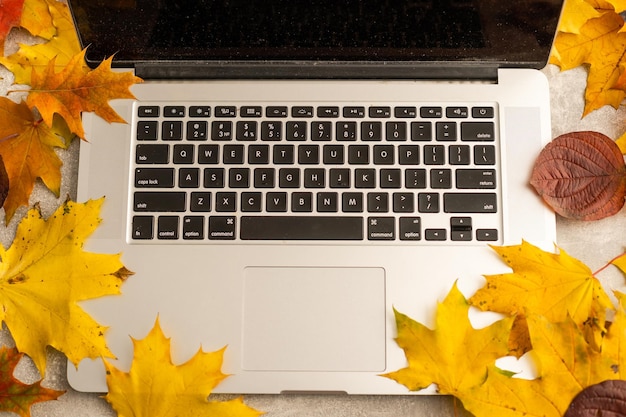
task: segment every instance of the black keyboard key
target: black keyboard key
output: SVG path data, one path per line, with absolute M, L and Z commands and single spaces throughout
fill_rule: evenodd
M 254 118 L 263 116 L 262 115 L 262 107 L 260 106 L 242 106 L 240 110 L 240 116 L 248 118 L 252 117 Z
M 371 106 L 373 107 L 369 107 L 369 117 L 374 118 L 389 118 L 391 115 L 391 108 L 387 106 Z
M 339 107 L 335 106 L 321 106 L 317 108 L 317 117 L 326 118 L 334 118 L 339 117 Z
M 169 161 L 169 145 L 154 144 L 156 145 L 143 145 L 141 144 L 136 146 L 136 164 L 167 164 Z
M 178 239 L 179 231 L 179 216 L 160 216 L 158 219 L 157 234 L 157 238 L 163 240 L 174 240 Z
M 494 116 L 494 108 L 492 107 L 473 107 L 472 110 L 472 117 L 477 118 L 493 118 Z
M 262 209 L 262 193 L 258 192 L 243 192 L 241 196 L 241 212 L 260 212 Z
M 436 189 L 450 189 L 452 186 L 452 170 L 448 169 L 432 169 L 430 172 L 430 184 L 431 188 Z
M 287 193 L 283 192 L 270 192 L 266 194 L 266 211 L 271 213 L 280 212 L 287 212 Z
M 216 195 L 215 207 L 215 211 L 220 212 L 235 212 L 237 208 L 237 194 L 234 192 L 217 192 Z
M 132 222 L 132 238 L 139 240 L 153 239 L 154 235 L 153 227 L 154 221 L 154 216 L 134 216 Z
M 165 121 L 162 123 L 161 130 L 162 140 L 169 141 L 169 140 L 173 141 L 177 141 L 182 140 L 183 123 L 180 121 Z
M 195 149 L 194 145 L 184 144 L 178 144 L 174 145 L 173 154 L 173 164 L 192 164 L 194 161 L 194 153 Z
M 136 168 L 135 173 L 135 187 L 140 188 L 174 188 L 174 168 Z
M 338 198 L 338 193 L 332 192 L 321 192 L 317 194 L 317 211 L 327 213 L 333 212 L 337 212 L 339 207 Z
M 183 106 L 166 106 L 164 107 L 164 111 L 163 113 L 164 117 L 184 117 L 185 115 L 185 107 Z
M 158 117 L 160 114 L 160 107 L 158 106 L 139 106 L 138 109 L 138 116 L 141 117 Z
M 474 145 L 474 163 L 477 165 L 495 165 L 496 161 L 495 147 L 492 145 Z
M 198 163 L 203 164 L 218 164 L 219 160 L 219 145 L 200 145 L 198 148 Z
M 308 192 L 296 192 L 292 194 L 291 207 L 291 212 L 312 212 L 313 208 L 313 204 L 312 193 Z
M 211 115 L 211 107 L 209 106 L 190 106 L 189 111 L 189 116 L 192 117 L 210 117 Z
M 392 217 L 370 217 L 367 219 L 368 225 L 368 229 L 367 234 L 368 240 L 395 240 L 395 219 Z
M 382 122 L 361 122 L 361 141 L 382 141 Z
M 452 122 L 436 122 L 436 141 L 457 141 L 457 128 L 456 123 Z
M 204 216 L 185 216 L 183 219 L 183 226 L 182 235 L 183 239 L 188 240 L 200 240 L 204 239 Z
M 411 141 L 432 141 L 432 122 L 411 122 Z
M 497 241 L 498 239 L 498 230 L 496 229 L 477 229 L 476 232 L 476 239 L 479 241 Z
M 239 141 L 255 141 L 257 138 L 257 121 L 238 121 L 236 125 L 236 139 Z
M 446 229 L 441 229 L 438 228 L 434 229 L 426 229 L 425 232 L 425 239 L 428 241 L 445 241 L 447 238 L 447 233 Z
M 266 109 L 266 116 L 269 117 L 287 117 L 288 111 L 286 106 L 268 106 Z
M 459 189 L 496 189 L 496 171 L 492 169 L 458 169 L 456 172 L 456 187 Z
M 234 106 L 216 106 L 215 109 L 215 117 L 235 117 L 236 115 L 236 107 Z
M 440 210 L 440 199 L 438 193 L 418 193 L 418 211 L 421 213 L 438 213 Z
M 444 211 L 447 213 L 497 213 L 497 195 L 494 193 L 445 193 L 443 197 L 444 203 Z
M 133 206 L 135 211 L 140 212 L 181 212 L 185 211 L 186 205 L 186 192 L 135 192 Z
M 364 208 L 363 201 L 363 193 L 357 193 L 347 192 L 342 194 L 342 211 L 348 213 L 359 213 L 363 212 Z
M 215 141 L 227 141 L 232 140 L 233 134 L 233 127 L 231 121 L 212 121 L 211 135 L 211 139 Z
M 343 108 L 343 117 L 348 118 L 363 118 L 365 115 L 365 107 L 361 106 L 347 106 Z
M 291 110 L 291 113 L 292 117 L 302 117 L 309 118 L 313 117 L 313 107 L 311 106 L 293 106 Z
M 307 139 L 307 123 L 304 121 L 292 121 L 286 123 L 286 140 L 291 141 L 303 141 Z
M 157 140 L 158 132 L 158 122 L 154 121 L 139 121 L 137 124 L 137 140 L 147 141 L 150 140 Z
M 200 183 L 200 174 L 198 168 L 181 168 L 179 171 L 178 184 L 179 188 L 198 188 Z
M 461 122 L 461 141 L 494 141 L 495 139 L 494 123 L 490 122 Z
M 257 144 L 248 146 L 248 164 L 269 164 L 270 159 L 269 156 L 269 145 L 255 145 Z
M 469 113 L 467 107 L 459 106 L 454 106 L 452 107 L 447 107 L 446 110 L 446 117 L 449 118 L 467 118 Z
M 338 168 L 334 168 L 329 170 L 329 184 L 331 188 L 350 188 L 350 177 L 351 173 L 350 169 Z
M 398 118 L 414 118 L 417 116 L 417 112 L 416 107 L 412 106 L 408 106 L 410 107 L 395 107 L 394 112 L 395 117 Z
M 208 238 L 211 240 L 234 240 L 236 237 L 236 221 L 235 217 L 231 216 L 211 216 L 209 219 L 209 227 Z
M 241 240 L 363 240 L 363 218 L 357 217 L 313 216 L 309 217 L 301 216 L 262 216 L 256 217 L 244 216 L 241 219 L 240 234 Z
M 193 212 L 207 212 L 211 211 L 211 192 L 192 192 L 191 195 L 190 210 Z
M 442 107 L 421 107 L 420 110 L 420 116 L 423 118 L 441 118 L 443 114 L 443 112 Z
M 401 217 L 399 224 L 399 234 L 400 240 L 416 241 L 421 240 L 421 217 Z
M 195 121 L 191 122 L 188 122 L 187 125 L 186 139 L 192 141 L 202 141 L 207 140 L 207 127 L 208 125 L 206 121 Z

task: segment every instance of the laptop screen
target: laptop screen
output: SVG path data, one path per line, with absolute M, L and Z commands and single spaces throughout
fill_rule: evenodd
M 257 61 L 296 62 L 308 61 L 341 62 L 430 62 L 453 61 L 492 63 L 498 66 L 542 67 L 547 61 L 563 0 L 310 0 L 304 1 L 278 0 L 70 0 L 83 45 L 89 45 L 88 60 L 95 63 L 113 54 L 118 65 L 141 62 L 166 61 Z

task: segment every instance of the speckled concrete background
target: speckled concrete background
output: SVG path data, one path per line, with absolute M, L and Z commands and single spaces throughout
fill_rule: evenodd
M 450 397 L 429 397 L 331 396 L 261 396 L 245 396 L 246 403 L 275 417 L 356 416 L 405 416 L 454 416 L 454 403 Z M 586 72 L 581 68 L 562 73 L 555 67 L 549 66 L 543 70 L 551 85 L 553 128 L 553 137 L 569 132 L 583 130 L 593 130 L 601 132 L 615 139 L 626 130 L 626 108 L 616 110 L 606 107 L 581 120 Z M 592 270 L 598 269 L 611 259 L 625 250 L 626 212 L 622 212 L 606 220 L 584 223 L 558 219 L 558 242 L 561 248 L 588 264 Z M 94 394 L 85 394 L 72 391 L 67 384 L 65 377 L 66 362 L 63 356 L 55 352 L 50 352 L 48 368 L 44 386 L 69 391 L 57 401 L 36 404 L 32 410 L 32 417 L 102 417 L 115 415 L 106 402 Z M 63 164 L 63 179 L 61 197 L 57 199 L 39 183 L 31 196 L 31 204 L 39 202 L 45 215 L 51 213 L 68 195 L 75 196 L 78 144 L 76 140 L 69 150 L 58 152 Z M 10 246 L 19 218 L 27 211 L 24 207 L 18 211 L 9 225 L 4 228 L 4 214 L 0 210 L 0 243 L 6 247 Z M 606 288 L 626 290 L 625 279 L 617 270 L 609 268 L 599 276 Z M 18 366 L 17 376 L 26 382 L 33 382 L 39 379 L 37 372 L 27 359 Z M 6 95 L 11 86 L 12 77 L 0 66 L 0 95 Z M 3 329 L 0 333 L 0 344 L 11 344 L 10 334 Z M 22 41 L 23 37 L 19 33 L 12 39 Z M 0 412 L 0 417 L 13 414 Z M 17 94 L 10 94 L 15 99 Z

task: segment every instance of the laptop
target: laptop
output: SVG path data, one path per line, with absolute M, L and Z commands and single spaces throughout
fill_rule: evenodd
M 136 100 L 115 100 L 111 105 L 129 124 L 108 124 L 90 113 L 83 118 L 87 142 L 81 142 L 78 181 L 78 201 L 105 196 L 101 225 L 85 246 L 88 251 L 123 254 L 123 264 L 136 273 L 122 287 L 123 295 L 87 301 L 80 305 L 100 323 L 109 327 L 106 337 L 119 369 L 129 369 L 133 351 L 131 338 L 144 338 L 158 317 L 166 335 L 172 338 L 174 363 L 183 363 L 201 347 L 208 352 L 227 346 L 222 372 L 232 375 L 215 390 L 222 393 L 294 393 L 407 394 L 407 388 L 379 375 L 407 366 L 404 352 L 395 344 L 394 308 L 430 326 L 437 306 L 456 281 L 467 297 L 484 283 L 482 276 L 507 270 L 488 245 L 520 244 L 522 239 L 551 250 L 555 237 L 555 217 L 528 185 L 533 162 L 551 136 L 548 84 L 540 70 L 547 61 L 563 1 L 446 0 L 376 1 L 367 0 L 251 1 L 235 0 L 69 0 L 79 35 L 91 66 L 113 54 L 116 67 L 133 71 L 146 82 L 132 87 Z M 105 373 L 101 360 L 86 360 L 68 367 L 69 383 L 78 391 L 106 392 Z

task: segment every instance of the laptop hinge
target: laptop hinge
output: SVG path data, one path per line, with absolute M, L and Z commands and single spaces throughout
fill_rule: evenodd
M 489 65 L 474 63 L 454 63 L 432 62 L 426 63 L 400 62 L 285 62 L 193 62 L 164 61 L 156 63 L 135 63 L 135 74 L 144 79 L 184 79 L 188 80 L 211 79 L 384 79 L 469 80 L 497 82 L 498 64 Z

